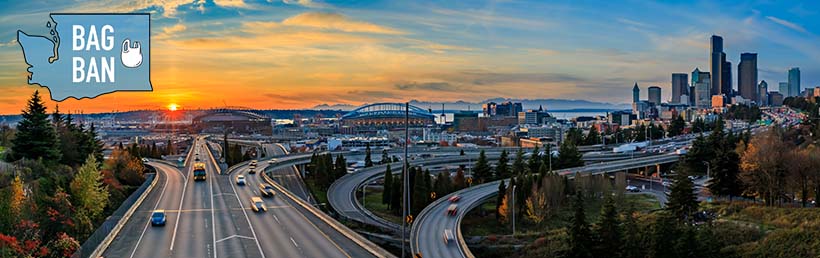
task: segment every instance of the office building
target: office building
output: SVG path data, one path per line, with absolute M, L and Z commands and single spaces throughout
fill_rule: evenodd
M 640 100 L 640 90 L 637 84 L 638 83 L 635 83 L 633 89 L 632 88 L 633 94 L 633 103 L 638 103 Z
M 719 95 L 721 92 L 721 87 L 723 84 L 722 80 L 723 70 L 725 59 L 725 55 L 723 52 L 723 41 L 722 37 L 716 35 L 712 35 L 710 42 L 710 67 L 711 81 L 710 85 L 712 86 L 711 93 L 710 95 Z
M 746 99 L 752 100 L 759 103 L 760 95 L 758 92 L 758 81 L 757 58 L 757 53 L 741 53 L 741 60 L 738 66 L 738 89 L 739 95 Z
M 758 92 L 759 96 L 758 97 L 757 102 L 759 106 L 767 106 L 769 105 L 768 100 L 768 86 L 765 80 L 762 80 L 758 85 Z
M 782 96 L 787 97 L 790 95 L 790 90 L 788 82 L 779 82 L 779 86 L 778 88 L 779 92 Z
M 787 97 L 791 96 L 795 96 L 799 95 L 801 91 L 800 78 L 800 72 L 799 68 L 795 67 L 788 70 L 788 82 L 789 94 Z
M 688 104 L 688 105 L 693 106 L 695 105 L 695 89 L 694 85 L 690 85 L 689 87 Z
M 702 72 L 696 68 L 692 73 L 692 85 L 694 88 L 693 92 L 694 100 L 692 104 L 696 107 L 701 108 L 711 108 L 711 89 L 710 84 L 713 80 L 708 72 Z
M 727 99 L 724 94 L 723 96 L 722 94 L 720 95 L 713 95 L 711 99 L 712 108 L 721 108 L 725 106 L 727 101 Z
M 661 88 L 657 86 L 650 86 L 648 89 L 648 101 L 653 104 L 656 105 L 660 105 L 661 101 Z
M 769 96 L 769 105 L 774 107 L 781 106 L 783 102 L 784 96 L 784 95 L 778 92 L 772 92 L 768 94 Z
M 681 96 L 688 96 L 689 94 L 688 75 L 685 73 L 672 73 L 672 96 L 671 103 L 682 103 Z M 688 102 L 688 100 L 685 101 Z
M 720 90 L 719 94 L 722 94 L 729 98 L 733 96 L 732 77 L 732 63 L 724 60 L 726 59 L 724 58 L 723 66 L 721 70 L 722 74 L 721 77 L 721 83 Z M 725 57 L 725 53 L 723 56 Z
M 542 110 L 529 110 L 518 113 L 518 125 L 538 125 L 548 123 L 553 123 L 557 120 L 546 112 Z
M 484 116 L 492 117 L 497 116 L 511 116 L 513 117 L 523 110 L 521 103 L 515 103 L 508 101 L 509 102 L 500 103 L 490 102 L 483 105 Z

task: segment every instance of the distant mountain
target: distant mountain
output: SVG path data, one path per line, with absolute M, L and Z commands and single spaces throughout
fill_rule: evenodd
M 335 104 L 331 105 L 327 104 L 323 104 L 312 107 L 311 110 L 343 110 L 348 111 L 357 108 L 357 106 L 348 104 Z

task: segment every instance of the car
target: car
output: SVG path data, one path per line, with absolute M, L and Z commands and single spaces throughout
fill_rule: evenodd
M 451 216 L 455 216 L 457 214 L 457 210 L 458 208 L 457 204 L 451 204 L 450 206 L 449 204 L 447 211 L 447 215 Z
M 279 161 L 275 158 L 272 159 L 271 158 L 268 162 L 269 164 L 273 164 Z
M 249 165 L 250 170 L 251 169 L 255 169 L 256 168 L 256 164 L 253 164 L 253 163 Z
M 244 185 L 246 184 L 246 180 L 244 175 L 240 175 L 236 176 L 236 184 L 239 185 Z
M 443 239 L 445 244 L 449 244 L 449 242 L 454 240 L 454 236 L 451 229 L 445 229 L 443 233 Z
M 663 181 L 662 184 L 664 187 L 669 187 L 671 186 L 671 182 L 669 181 Z
M 640 192 L 640 189 L 639 188 L 635 186 L 629 185 L 630 186 L 626 186 L 626 190 L 630 192 Z
M 258 161 L 256 160 L 252 160 L 251 159 L 250 164 L 255 165 L 256 165 Z
M 163 210 L 154 210 L 152 213 L 150 220 L 152 226 L 164 226 L 166 222 L 166 218 L 165 211 Z
M 256 172 L 254 168 L 250 168 L 248 172 L 248 174 L 256 174 Z
M 263 212 L 267 210 L 266 206 L 264 204 L 263 200 L 259 197 L 251 197 L 251 209 L 255 212 Z
M 263 196 L 268 197 L 272 197 L 276 194 L 275 193 L 272 186 L 268 184 L 260 183 L 259 186 L 260 194 Z
M 142 158 L 141 160 L 143 163 L 147 163 L 150 161 L 146 158 Z
M 458 195 L 454 195 L 447 199 L 449 200 L 449 201 L 454 203 L 459 201 L 461 197 Z

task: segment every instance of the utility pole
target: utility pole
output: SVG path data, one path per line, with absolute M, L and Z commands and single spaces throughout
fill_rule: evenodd
M 405 245 L 406 229 L 408 223 L 407 220 L 409 209 L 410 202 L 409 201 L 409 181 L 408 168 L 409 164 L 408 155 L 409 131 L 409 102 L 405 102 L 405 128 L 404 151 L 403 179 L 403 189 L 402 193 L 403 197 L 403 202 L 404 204 L 402 208 L 403 211 L 401 239 L 402 237 L 402 253 L 401 257 L 404 258 L 406 253 L 405 249 Z

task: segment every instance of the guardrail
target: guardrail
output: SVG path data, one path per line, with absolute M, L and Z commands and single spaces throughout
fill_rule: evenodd
M 266 172 L 262 172 L 262 179 L 271 185 L 288 198 L 303 208 L 308 211 L 346 237 L 376 257 L 396 257 L 390 253 L 366 239 L 360 235 L 332 218 L 328 215 L 319 210 L 313 206 L 306 203 L 288 190 L 277 183 L 268 176 Z
M 83 258 L 88 257 L 93 258 L 100 257 L 114 239 L 136 210 L 152 190 L 157 182 L 157 173 L 146 175 L 146 181 L 121 204 L 118 209 L 103 222 L 97 229 L 71 257 Z

